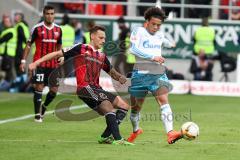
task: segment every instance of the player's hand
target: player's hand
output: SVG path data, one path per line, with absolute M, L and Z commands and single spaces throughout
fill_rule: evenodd
M 122 84 L 126 83 L 127 81 L 126 77 L 122 75 L 119 79 L 118 81 Z
M 174 41 L 171 47 L 171 48 L 175 48 L 176 47 L 176 43 Z
M 36 63 L 33 63 L 29 64 L 29 65 L 28 69 L 29 67 L 29 71 L 32 71 L 36 69 L 37 67 Z
M 59 59 L 58 57 L 58 63 L 59 65 L 63 65 L 64 63 L 64 57 L 60 57 Z
M 21 72 L 25 72 L 25 71 L 26 64 L 25 63 L 21 63 L 19 67 L 19 68 Z
M 161 56 L 155 56 L 153 59 L 153 61 L 160 63 L 161 63 L 161 64 L 165 62 L 165 58 Z

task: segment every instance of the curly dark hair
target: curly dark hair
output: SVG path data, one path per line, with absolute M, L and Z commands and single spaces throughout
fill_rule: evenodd
M 149 8 L 145 11 L 144 16 L 145 20 L 149 20 L 153 17 L 161 19 L 162 22 L 164 22 L 164 20 L 168 17 L 166 16 L 164 11 L 157 7 L 152 7 L 150 8 Z

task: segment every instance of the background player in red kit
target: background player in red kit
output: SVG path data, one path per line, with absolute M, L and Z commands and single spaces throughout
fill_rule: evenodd
M 45 6 L 43 10 L 43 15 L 44 21 L 37 24 L 33 28 L 31 32 L 31 36 L 27 43 L 27 45 L 24 50 L 23 56 L 21 61 L 20 70 L 24 71 L 27 56 L 29 54 L 32 43 L 35 43 L 36 49 L 34 56 L 33 61 L 34 62 L 42 57 L 47 54 L 61 49 L 62 39 L 62 32 L 60 27 L 54 23 L 54 16 L 55 12 L 53 6 Z M 49 78 L 52 71 L 56 69 L 58 65 L 57 59 L 53 59 L 48 61 L 41 63 L 32 75 L 32 81 L 34 89 L 34 95 L 33 102 L 34 100 L 35 120 L 37 122 L 42 122 L 42 119 L 48 105 L 55 98 L 58 88 L 58 82 L 57 80 L 59 76 L 56 71 L 55 74 Z M 45 100 L 42 104 L 42 93 L 44 86 L 49 86 L 50 89 Z
M 133 145 L 132 143 L 128 142 L 121 137 L 119 130 L 118 124 L 123 120 L 127 113 L 130 107 L 120 96 L 113 95 L 113 94 L 102 89 L 99 83 L 99 78 L 101 70 L 102 69 L 107 73 L 114 79 L 118 81 L 122 84 L 126 82 L 126 78 L 113 69 L 110 63 L 105 54 L 100 51 L 100 50 L 105 42 L 106 35 L 105 34 L 105 28 L 101 26 L 94 26 L 90 31 L 91 40 L 89 45 L 85 44 L 77 44 L 70 48 L 58 51 L 48 54 L 40 59 L 34 62 L 29 65 L 29 70 L 33 70 L 35 69 L 44 62 L 54 58 L 63 57 L 67 59 L 71 57 L 73 58 L 76 78 L 77 80 L 77 93 L 78 97 L 84 101 L 90 108 L 96 111 L 101 115 L 105 116 L 107 127 L 99 139 L 99 143 L 109 143 L 114 144 Z

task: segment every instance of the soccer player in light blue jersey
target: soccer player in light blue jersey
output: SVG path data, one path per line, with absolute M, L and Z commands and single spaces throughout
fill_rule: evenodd
M 169 82 L 165 72 L 166 70 L 164 65 L 165 59 L 162 55 L 162 47 L 166 47 L 170 48 L 175 47 L 175 43 L 170 41 L 165 37 L 163 33 L 159 31 L 161 25 L 166 18 L 165 14 L 160 8 L 156 7 L 152 7 L 145 11 L 144 17 L 146 21 L 144 27 L 137 27 L 132 31 L 130 39 L 131 45 L 130 51 L 136 56 L 137 60 L 134 66 L 134 69 L 132 74 L 131 85 L 129 88 L 129 93 L 131 94 L 131 98 L 132 108 L 130 117 L 132 124 L 133 128 L 133 132 L 128 139 L 129 142 L 134 142 L 137 136 L 144 132 L 140 127 L 139 129 L 140 112 L 146 96 L 148 92 L 152 93 L 160 107 L 161 113 L 161 117 L 165 130 L 166 130 L 168 139 L 167 140 L 170 145 L 182 137 L 181 131 L 173 131 L 173 117 L 171 108 L 169 104 L 168 97 L 168 93 L 171 89 L 171 85 Z

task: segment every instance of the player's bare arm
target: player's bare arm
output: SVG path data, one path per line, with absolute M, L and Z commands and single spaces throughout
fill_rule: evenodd
M 161 63 L 161 64 L 165 62 L 165 58 L 161 56 L 154 56 L 154 58 L 152 60 L 156 62 Z
M 109 73 L 108 74 L 115 80 L 120 82 L 122 84 L 126 83 L 127 80 L 125 76 L 119 73 L 113 68 L 109 71 Z
M 64 61 L 64 57 L 60 57 L 59 59 L 58 57 L 58 63 L 59 65 L 63 65 Z M 61 44 L 57 44 L 57 50 L 61 50 L 62 49 L 62 45 Z
M 176 47 L 176 43 L 174 41 L 171 47 L 171 48 L 175 48 Z
M 37 65 L 38 66 L 43 62 L 50 60 L 54 58 L 58 58 L 63 56 L 63 54 L 62 50 L 58 50 L 60 51 L 53 52 L 46 55 L 34 62 L 30 64 L 29 65 L 29 70 L 31 71 L 35 69 L 36 69 Z
M 27 42 L 27 44 L 25 48 L 24 47 L 23 55 L 20 66 L 19 67 L 22 72 L 26 71 L 25 70 L 26 60 L 29 54 L 31 47 L 32 44 L 29 42 Z

